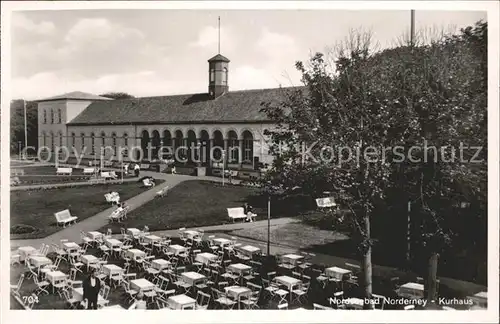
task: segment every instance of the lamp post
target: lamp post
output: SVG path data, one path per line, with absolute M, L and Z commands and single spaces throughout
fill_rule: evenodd
M 225 172 L 225 151 L 222 151 L 222 186 L 224 186 Z
M 271 221 L 270 223 L 271 217 L 271 211 L 270 213 L 271 207 L 271 195 L 272 194 L 268 193 L 268 213 L 267 218 L 268 222 L 267 241 L 267 255 L 269 258 L 270 254 L 270 227 Z
M 23 99 L 24 117 L 24 134 L 25 140 L 24 145 L 25 149 L 27 146 L 27 117 L 26 104 L 26 100 Z M 26 151 L 23 155 L 24 159 L 26 159 L 26 153 L 27 155 Z

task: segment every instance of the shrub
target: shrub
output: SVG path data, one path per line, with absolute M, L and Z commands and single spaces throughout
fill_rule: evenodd
M 38 229 L 32 226 L 28 225 L 21 224 L 18 224 L 11 226 L 10 234 L 28 234 L 36 232 Z

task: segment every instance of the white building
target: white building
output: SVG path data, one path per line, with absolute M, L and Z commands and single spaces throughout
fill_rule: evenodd
M 189 147 L 180 154 L 188 160 L 181 165 L 191 167 L 196 165 L 195 161 L 201 161 L 202 166 L 219 169 L 222 164 L 213 161 L 224 160 L 226 168 L 237 170 L 258 170 L 259 165 L 270 163 L 272 158 L 267 152 L 265 130 L 274 126 L 273 122 L 261 111 L 263 103 L 275 102 L 283 99 L 287 90 L 283 88 L 237 91 L 229 91 L 229 59 L 219 54 L 208 60 L 209 70 L 208 93 L 203 93 L 115 100 L 81 92 L 73 92 L 38 101 L 39 147 L 47 147 L 53 154 L 57 147 L 67 147 L 73 156 L 83 154 L 83 160 L 101 160 L 102 148 L 107 147 L 102 156 L 106 160 L 120 161 L 120 150 L 124 161 L 138 160 L 140 148 L 144 151 L 143 162 L 149 162 L 159 159 L 159 147 L 169 147 L 172 153 L 180 146 Z M 212 147 L 224 148 L 224 159 L 221 158 L 223 150 L 212 150 L 213 159 L 209 159 Z M 191 148 L 198 145 L 200 149 L 191 154 Z

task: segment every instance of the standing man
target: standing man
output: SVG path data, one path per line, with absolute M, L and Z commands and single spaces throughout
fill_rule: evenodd
M 86 300 L 87 304 L 87 309 L 91 309 L 96 310 L 97 306 L 98 297 L 101 286 L 100 280 L 96 276 L 98 270 L 93 270 L 90 275 L 83 283 L 83 300 Z
M 139 164 L 136 163 L 134 167 L 135 176 L 138 177 L 139 177 L 140 172 L 140 168 Z

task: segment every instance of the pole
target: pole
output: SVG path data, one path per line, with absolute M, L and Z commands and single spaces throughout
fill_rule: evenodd
M 222 185 L 224 186 L 225 170 L 224 164 L 225 160 L 225 153 L 223 150 L 222 155 Z
M 220 54 L 220 15 L 218 18 L 218 54 Z
M 410 43 L 412 47 L 414 46 L 415 38 L 415 10 L 411 10 L 411 18 L 410 35 Z
M 268 198 L 268 224 L 267 241 L 267 255 L 269 258 L 270 254 L 270 222 L 271 216 L 270 212 L 271 208 L 271 197 L 269 193 Z
M 24 117 L 24 135 L 25 139 L 24 146 L 26 149 L 27 145 L 27 119 L 26 102 L 23 98 Z M 26 152 L 23 155 L 25 159 L 26 157 Z
M 410 257 L 411 239 L 411 215 L 411 203 L 412 202 L 408 201 L 408 205 L 407 212 L 408 210 L 407 217 L 407 247 L 406 258 L 409 265 L 410 262 Z
M 124 177 L 124 166 L 123 161 L 123 157 L 122 155 L 121 162 L 121 183 L 123 183 Z

